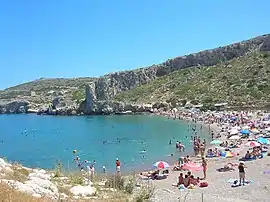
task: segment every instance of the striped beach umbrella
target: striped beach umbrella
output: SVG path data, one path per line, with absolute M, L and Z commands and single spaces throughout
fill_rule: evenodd
M 255 141 L 250 141 L 246 143 L 245 146 L 252 147 L 256 147 L 261 145 L 261 144 Z
M 167 162 L 163 161 L 159 161 L 157 162 L 152 166 L 159 169 L 165 169 L 170 167 L 170 166 Z

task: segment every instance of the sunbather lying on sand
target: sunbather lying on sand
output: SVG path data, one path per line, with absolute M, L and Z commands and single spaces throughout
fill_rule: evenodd
M 235 169 L 233 168 L 239 165 L 237 163 L 233 164 L 235 163 L 229 163 L 227 164 L 222 168 L 217 169 L 217 171 L 222 172 L 231 171 Z

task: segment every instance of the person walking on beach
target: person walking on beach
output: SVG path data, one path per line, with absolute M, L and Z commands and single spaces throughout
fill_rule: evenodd
M 246 165 L 245 167 L 244 163 L 241 162 L 238 167 L 239 173 L 239 186 L 241 186 L 241 181 L 242 183 L 243 187 L 245 183 L 245 171 Z
M 116 170 L 118 175 L 120 172 L 120 166 L 121 164 L 119 159 L 117 157 L 116 160 Z
M 202 162 L 203 172 L 204 176 L 203 179 L 206 179 L 207 163 L 204 157 L 202 157 Z

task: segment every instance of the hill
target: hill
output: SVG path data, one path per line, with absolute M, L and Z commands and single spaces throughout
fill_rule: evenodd
M 256 51 L 241 57 L 237 58 L 208 67 L 194 67 L 176 71 L 165 76 L 158 78 L 147 84 L 141 85 L 134 89 L 117 94 L 114 99 L 119 101 L 141 103 L 169 102 L 172 103 L 185 103 L 190 100 L 194 104 L 202 103 L 206 106 L 212 106 L 216 103 L 221 102 L 228 102 L 229 105 L 243 107 L 254 105 L 254 106 L 261 107 L 269 105 L 270 101 L 270 53 Z
M 217 48 L 170 59 L 163 63 L 143 68 L 128 71 L 124 71 L 108 74 L 98 78 L 92 78 L 88 77 L 84 78 L 62 79 L 41 79 L 23 84 L 0 91 L 0 107 L 5 108 L 6 103 L 19 100 L 21 103 L 16 102 L 16 109 L 19 109 L 22 105 L 32 109 L 38 109 L 53 102 L 57 103 L 58 107 L 71 106 L 73 111 L 78 108 L 80 104 L 85 98 L 85 86 L 91 83 L 91 89 L 92 97 L 98 101 L 110 101 L 115 100 L 127 102 L 145 102 L 160 101 L 177 102 L 182 99 L 185 100 L 190 100 L 194 102 L 212 103 L 223 100 L 228 101 L 234 105 L 247 105 L 251 104 L 262 105 L 268 99 L 266 95 L 268 87 L 264 82 L 268 82 L 268 55 L 267 51 L 270 51 L 270 35 L 264 35 L 248 40 Z M 9 108 L 15 108 L 13 103 Z M 218 92 L 223 95 L 217 95 Z
M 68 79 L 64 78 L 48 79 L 40 79 L 22 84 L 0 91 L 0 101 L 7 102 L 17 100 L 22 100 L 30 102 L 33 105 L 29 107 L 38 108 L 42 106 L 42 105 L 50 103 L 55 97 L 59 98 L 67 104 L 72 105 L 78 103 L 85 98 L 84 88 L 86 83 L 87 84 L 94 81 L 96 78 L 86 77 L 84 78 L 78 78 Z

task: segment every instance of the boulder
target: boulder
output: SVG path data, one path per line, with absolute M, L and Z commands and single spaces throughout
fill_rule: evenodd
M 23 113 L 27 113 L 28 109 L 28 107 L 29 103 L 25 101 L 11 101 L 13 102 L 4 103 L 0 104 L 0 113 L 4 113 L 11 114 L 15 113 L 18 114 Z
M 4 180 L 6 179 L 0 180 L 3 182 L 7 184 L 11 187 L 19 191 L 24 192 L 33 196 L 38 197 L 47 197 L 53 199 L 51 200 L 56 200 L 59 198 L 59 194 L 57 186 L 50 181 L 52 177 L 48 174 L 47 174 L 45 170 L 38 170 L 36 169 L 32 171 L 34 172 L 29 174 L 29 179 L 25 182 L 24 183 L 12 180 Z
M 97 191 L 96 188 L 89 185 L 85 186 L 79 185 L 72 187 L 70 190 L 71 193 L 76 196 L 80 196 L 84 197 L 94 195 L 96 192 Z

